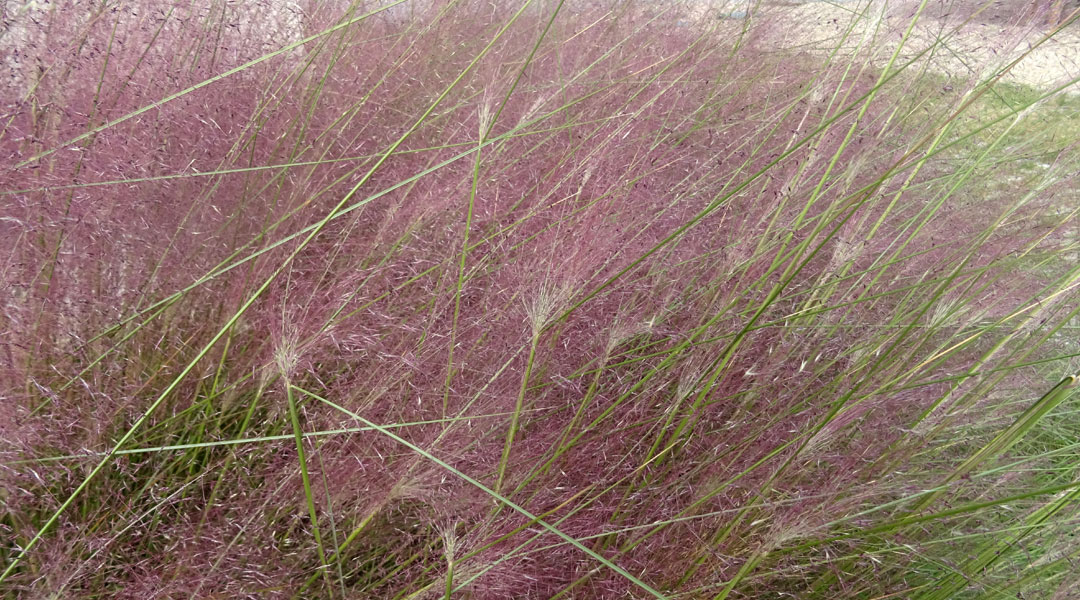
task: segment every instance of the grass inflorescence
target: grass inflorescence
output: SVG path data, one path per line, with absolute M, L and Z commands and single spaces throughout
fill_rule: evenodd
M 942 2 L 911 2 L 898 30 L 880 2 L 849 1 L 851 23 L 831 49 L 776 43 L 787 27 L 777 3 L 406 0 L 179 4 L 148 0 L 130 4 L 61 2 L 19 9 L 2 44 L 16 44 L 0 127 L 0 409 L 0 596 L 63 598 L 922 598 L 1068 597 L 1077 579 L 1080 454 L 1076 387 L 1080 285 L 1076 81 L 1040 90 L 1002 81 L 1012 58 L 969 79 L 934 72 L 923 58 L 948 49 L 948 31 L 926 47 L 895 45 L 877 53 L 874 35 L 908 41 L 919 22 L 945 10 Z M 1046 36 L 1059 35 L 1077 15 L 1057 14 Z M 956 3 L 967 20 L 979 18 L 972 2 Z

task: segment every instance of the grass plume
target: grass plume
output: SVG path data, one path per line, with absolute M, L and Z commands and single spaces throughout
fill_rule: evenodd
M 30 5 L 10 16 L 0 43 L 11 48 L 0 126 L 0 492 L 0 594 L 6 597 L 531 598 L 1064 598 L 1079 582 L 1073 567 L 1080 487 L 1077 412 L 1080 228 L 1077 193 L 1080 110 L 1075 78 L 1032 88 L 1010 78 L 1044 48 L 1067 38 L 1078 14 L 1061 3 L 1009 12 L 980 0 L 845 1 L 827 40 L 788 36 L 802 8 L 769 1 L 715 2 L 396 0 L 162 3 Z M 961 74 L 939 70 L 943 55 L 978 24 L 1006 27 L 999 58 Z

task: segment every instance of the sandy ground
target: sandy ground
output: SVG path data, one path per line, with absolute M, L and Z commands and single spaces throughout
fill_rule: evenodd
M 1046 40 L 1045 16 L 1040 14 L 1051 0 L 928 0 L 927 8 L 905 46 L 901 61 L 931 46 L 935 49 L 924 58 L 935 72 L 961 77 L 987 78 L 1019 56 L 1025 56 L 1002 79 L 1047 89 L 1080 76 L 1080 21 Z M 797 47 L 821 53 L 837 48 L 870 50 L 876 64 L 883 65 L 900 41 L 902 32 L 910 22 L 920 0 L 628 0 L 661 6 L 668 2 L 694 6 L 702 24 L 716 26 L 720 14 L 744 16 L 747 5 L 760 7 L 752 12 L 751 23 L 776 19 L 779 26 L 767 26 L 769 42 L 785 48 Z M 0 93 L 9 100 L 23 97 L 31 84 L 31 74 L 50 43 L 39 23 L 47 21 L 48 7 L 55 3 L 61 10 L 88 16 L 91 0 L 0 0 Z M 235 5 L 228 14 L 243 37 L 260 43 L 258 53 L 271 51 L 283 42 L 300 38 L 302 30 L 294 0 L 253 0 Z M 134 11 L 137 2 L 120 5 L 132 13 L 123 23 L 135 29 L 148 17 Z M 743 18 L 719 19 L 722 27 L 741 28 Z M 411 0 L 404 6 L 415 7 L 426 0 Z M 1067 0 L 1069 9 L 1080 5 L 1080 0 Z M 567 0 L 570 7 L 589 0 Z M 1072 85 L 1069 92 L 1080 93 L 1080 86 Z
M 920 61 L 927 61 L 929 69 L 948 76 L 985 79 L 994 76 L 1016 59 L 1021 59 L 1005 73 L 1001 80 L 1050 89 L 1080 78 L 1080 21 L 1050 35 L 1052 28 L 1045 26 L 1044 16 L 1035 2 L 1021 5 L 1025 0 L 1007 0 L 991 3 L 981 0 L 931 0 L 903 47 L 899 60 L 905 61 L 930 48 Z M 920 3 L 914 0 L 789 1 L 767 6 L 751 20 L 777 19 L 779 27 L 769 26 L 768 42 L 787 48 L 799 47 L 817 53 L 828 52 L 838 47 L 851 51 L 861 48 L 869 51 L 875 64 L 884 65 L 899 44 Z M 1080 93 L 1080 84 L 1074 83 L 1067 88 L 1070 93 Z

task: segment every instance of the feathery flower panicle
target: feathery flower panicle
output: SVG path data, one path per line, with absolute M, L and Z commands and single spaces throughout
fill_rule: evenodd
M 0 596 L 353 598 L 898 597 L 939 600 L 987 589 L 1051 598 L 1069 576 L 1069 544 L 1055 539 L 1073 523 L 1071 386 L 1052 387 L 1078 350 L 1067 326 L 1077 318 L 1075 98 L 990 83 L 1008 58 L 950 74 L 955 15 L 994 30 L 1004 22 L 965 1 L 786 5 L 774 2 L 337 2 L 142 2 L 128 6 L 58 0 L 9 15 L 0 144 L 0 336 L 0 532 Z M 936 19 L 914 27 L 896 61 L 888 59 L 913 17 Z M 824 18 L 831 38 L 810 44 L 800 37 Z M 1019 29 L 993 41 L 1018 46 Z M 1031 20 L 1029 6 L 1008 18 Z

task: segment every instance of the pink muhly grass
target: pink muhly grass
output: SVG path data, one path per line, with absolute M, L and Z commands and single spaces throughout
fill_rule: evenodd
M 1024 121 L 972 133 L 980 123 L 1018 111 L 984 101 L 969 123 L 953 115 L 964 99 L 921 100 L 935 82 L 903 72 L 889 80 L 852 62 L 770 51 L 770 14 L 690 28 L 679 11 L 632 3 L 507 6 L 478 2 L 409 3 L 388 7 L 297 2 L 302 21 L 275 55 L 239 8 L 140 7 L 81 15 L 73 3 L 49 12 L 27 88 L 6 106 L 0 148 L 9 160 L 2 172 L 0 389 L 1 570 L 0 589 L 16 596 L 474 597 L 775 596 L 844 597 L 931 592 L 934 581 L 958 585 L 939 565 L 989 548 L 983 540 L 1009 525 L 990 516 L 996 498 L 1035 524 L 1052 493 L 1071 493 L 1061 442 L 1075 428 L 1053 410 L 999 455 L 978 454 L 1048 389 L 1076 349 L 1058 333 L 1076 317 L 1075 216 L 1060 208 L 1076 179 L 1071 147 L 1060 146 L 1047 173 L 1033 175 Z M 1024 547 L 1038 558 L 1010 555 L 986 575 L 986 586 L 1035 586 L 1009 570 L 1031 567 L 1056 579 L 1075 550 L 1034 533 Z M 1011 460 L 1052 475 L 997 472 Z M 987 457 L 975 473 L 958 471 L 972 455 Z M 983 184 L 1014 163 L 999 187 Z

